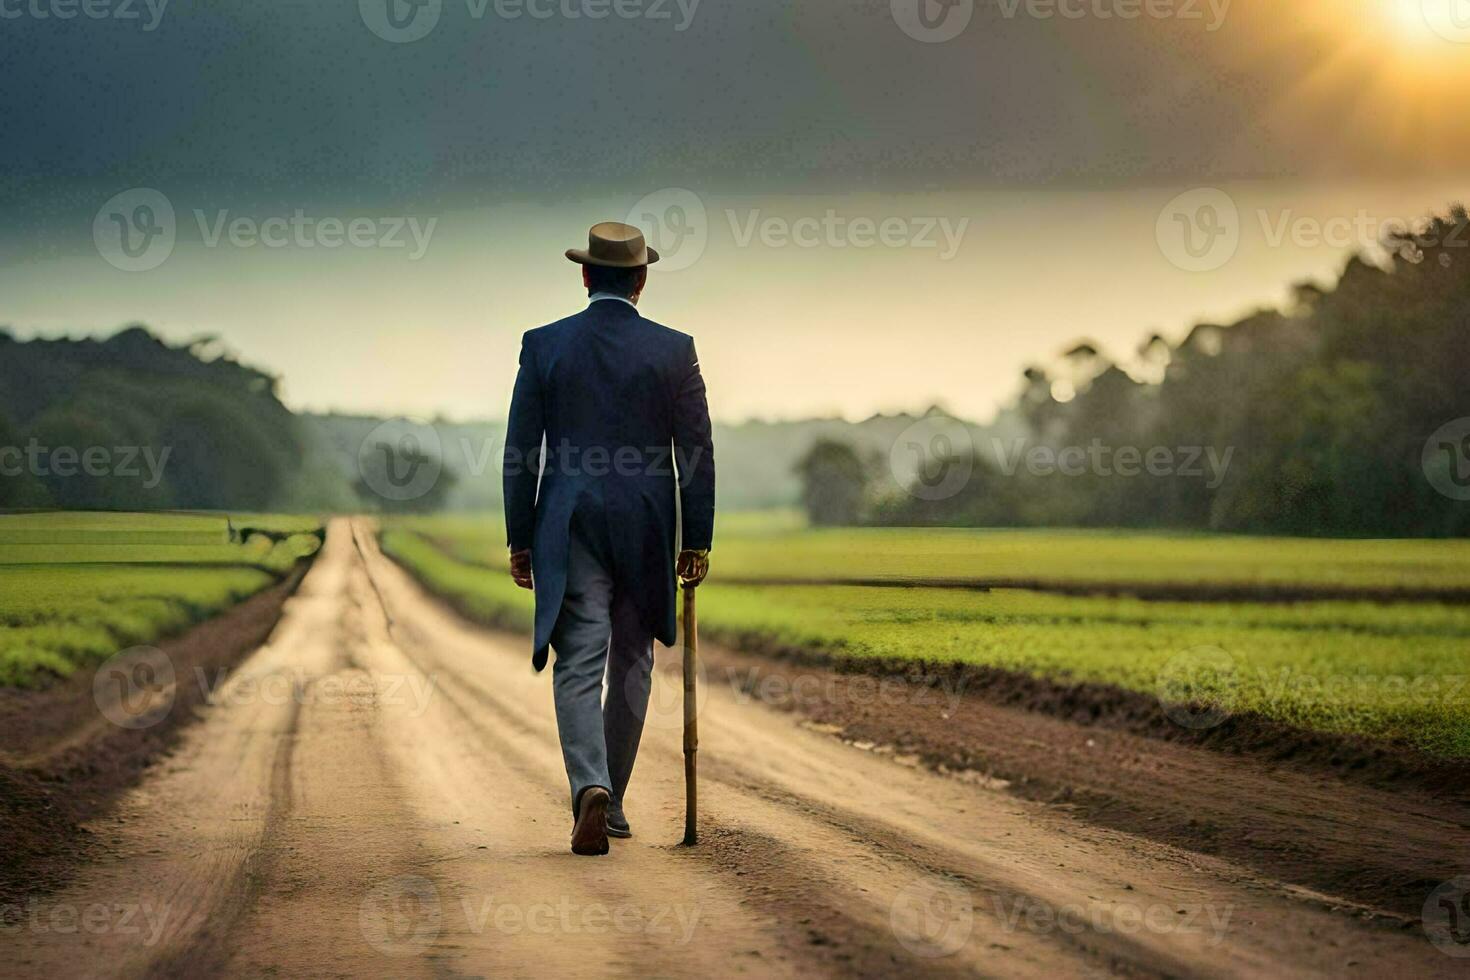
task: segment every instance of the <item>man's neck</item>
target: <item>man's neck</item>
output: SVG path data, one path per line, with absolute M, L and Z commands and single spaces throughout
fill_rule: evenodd
M 613 300 L 628 304 L 636 309 L 637 303 L 636 299 L 609 292 L 601 291 L 590 294 L 589 304 L 598 302 L 604 300 Z

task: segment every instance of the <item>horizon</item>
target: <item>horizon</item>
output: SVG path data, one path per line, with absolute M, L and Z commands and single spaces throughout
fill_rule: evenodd
M 703 207 L 703 231 L 678 243 L 667 226 L 651 230 L 674 244 L 665 272 L 656 265 L 639 312 L 697 337 L 710 385 L 712 414 L 725 424 L 912 414 L 936 405 L 984 426 L 1014 399 L 1024 367 L 1055 363 L 1065 348 L 1085 338 L 1122 366 L 1153 332 L 1177 343 L 1198 323 L 1230 323 L 1258 310 L 1285 307 L 1296 282 L 1334 283 L 1350 257 L 1374 250 L 1366 232 L 1448 210 L 1463 199 L 1455 180 L 1425 179 L 1389 182 L 1224 185 L 1238 214 L 1231 253 L 1208 275 L 1184 271 L 1191 257 L 1165 248 L 1159 206 L 1177 198 L 1173 187 L 1143 191 L 1048 191 L 765 198 L 665 195 L 651 204 L 671 215 Z M 0 272 L 7 321 L 16 337 L 103 336 L 139 322 L 173 345 L 212 333 L 241 361 L 280 376 L 283 403 L 298 412 L 494 420 L 507 405 L 520 332 L 584 308 L 584 293 L 557 246 L 572 246 L 580 215 L 613 213 L 617 203 L 571 204 L 536 226 L 516 217 L 527 205 L 452 211 L 435 218 L 433 235 L 406 291 L 397 284 L 407 259 L 386 249 L 337 250 L 305 265 L 302 248 L 230 247 L 222 221 L 184 197 L 178 204 L 179 233 L 167 260 L 144 276 L 118 270 L 94 252 L 44 256 Z M 934 215 L 934 246 L 804 248 L 794 243 L 804 233 L 831 234 L 833 213 L 860 221 L 870 214 Z M 72 325 L 86 312 L 59 315 L 52 284 L 58 276 L 71 283 L 65 307 L 82 311 L 131 306 L 136 312 L 93 330 Z M 510 223 L 538 246 L 500 245 L 485 233 Z M 214 245 L 186 239 L 185 227 L 196 222 L 221 235 Z M 904 318 L 922 293 L 925 323 Z M 1036 272 L 1036 255 L 1063 274 Z M 940 250 L 964 227 L 949 259 Z M 400 314 L 418 322 L 389 327 Z M 929 219 L 913 219 L 916 236 Z

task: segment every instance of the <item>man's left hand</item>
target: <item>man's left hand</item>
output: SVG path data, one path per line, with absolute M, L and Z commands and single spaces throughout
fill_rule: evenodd
M 533 579 L 531 555 L 531 551 L 528 549 L 517 552 L 513 552 L 510 557 L 511 575 L 516 585 L 527 590 L 533 589 Z
M 701 584 L 708 574 L 709 568 L 709 551 L 684 550 L 680 552 L 676 566 L 676 571 L 681 584 L 686 588 L 693 588 Z

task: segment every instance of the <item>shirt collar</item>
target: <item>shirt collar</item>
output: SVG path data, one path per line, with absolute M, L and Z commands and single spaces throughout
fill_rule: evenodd
M 604 300 L 613 300 L 624 303 L 636 309 L 636 304 L 624 296 L 608 292 L 599 292 L 592 294 L 589 298 L 589 305 Z

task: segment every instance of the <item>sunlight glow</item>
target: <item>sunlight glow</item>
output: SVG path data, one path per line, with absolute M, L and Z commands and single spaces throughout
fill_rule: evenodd
M 1401 38 L 1418 45 L 1439 45 L 1470 44 L 1470 0 L 1384 0 L 1389 15 Z M 1470 58 L 1470 48 L 1466 48 L 1461 55 Z

